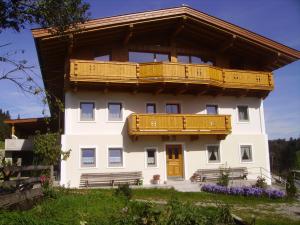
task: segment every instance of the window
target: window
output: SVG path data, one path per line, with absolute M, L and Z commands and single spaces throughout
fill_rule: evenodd
M 218 106 L 216 105 L 206 105 L 206 108 L 207 114 L 212 114 L 213 115 L 218 114 Z
M 158 53 L 140 52 L 129 52 L 129 61 L 132 62 L 142 63 L 145 62 L 154 62 L 169 61 L 169 55 L 167 54 Z
M 92 102 L 81 102 L 80 105 L 80 120 L 83 121 L 93 121 L 94 119 L 94 114 L 95 104 Z
M 96 165 L 95 148 L 82 148 L 81 151 L 81 167 L 95 167 Z
M 241 156 L 241 161 L 244 162 L 252 162 L 252 149 L 251 145 L 242 145 L 240 146 Z
M 108 120 L 111 121 L 121 121 L 123 120 L 122 109 L 122 103 L 108 103 Z
M 146 150 L 147 158 L 147 167 L 156 167 L 157 165 L 157 158 L 156 149 L 154 148 L 150 148 Z
M 238 110 L 238 120 L 242 122 L 250 121 L 249 120 L 248 106 L 237 106 Z
M 219 146 L 217 145 L 210 145 L 212 146 L 207 146 L 208 160 L 208 162 L 213 163 L 219 163 L 220 161 L 220 157 Z
M 108 152 L 109 156 L 108 163 L 109 167 L 122 167 L 123 165 L 123 149 L 121 148 L 109 148 Z
M 166 104 L 166 113 L 175 114 L 179 114 L 180 112 L 180 105 L 178 104 Z
M 156 113 L 156 104 L 152 103 L 147 103 L 146 106 L 146 113 L 152 114 Z
M 110 55 L 102 55 L 95 57 L 94 60 L 99 61 L 110 61 Z

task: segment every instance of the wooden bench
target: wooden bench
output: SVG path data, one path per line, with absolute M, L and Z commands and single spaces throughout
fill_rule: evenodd
M 140 171 L 134 171 L 132 172 L 124 172 L 104 173 L 85 173 L 81 174 L 80 183 L 80 187 L 94 187 L 98 186 L 109 185 L 113 186 L 116 184 L 126 183 L 129 184 L 139 185 L 143 177 L 142 176 L 142 172 Z
M 196 181 L 200 182 L 204 182 L 207 180 L 217 180 L 220 176 L 221 172 L 225 173 L 228 172 L 230 180 L 231 179 L 247 179 L 248 172 L 246 167 L 236 167 L 232 168 L 228 168 L 210 169 L 198 169 L 194 174 L 193 179 Z

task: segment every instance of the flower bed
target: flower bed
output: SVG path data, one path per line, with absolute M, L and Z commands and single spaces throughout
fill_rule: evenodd
M 201 190 L 205 192 L 216 193 L 231 195 L 244 196 L 248 196 L 261 197 L 265 196 L 269 198 L 276 199 L 285 197 L 285 193 L 282 191 L 274 189 L 264 189 L 257 187 L 250 187 L 246 186 L 238 187 L 227 187 L 214 184 L 204 184 L 201 189 Z

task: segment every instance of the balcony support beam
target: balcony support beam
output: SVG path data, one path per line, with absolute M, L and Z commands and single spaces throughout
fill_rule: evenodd
M 134 28 L 133 24 L 130 24 L 126 35 L 123 41 L 123 44 L 124 46 L 128 44 L 130 40 L 133 35 L 133 26 Z

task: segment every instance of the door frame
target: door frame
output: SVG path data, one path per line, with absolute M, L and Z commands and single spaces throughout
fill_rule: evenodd
M 183 166 L 182 171 L 183 169 L 183 174 L 182 178 L 185 180 L 186 180 L 188 176 L 187 170 L 186 155 L 187 157 L 186 150 L 186 144 L 183 142 L 164 142 L 163 147 L 164 145 L 164 161 L 165 169 L 164 174 L 166 182 L 168 180 L 167 171 L 167 163 L 166 150 L 166 146 L 169 145 L 181 145 L 182 149 L 183 161 Z

